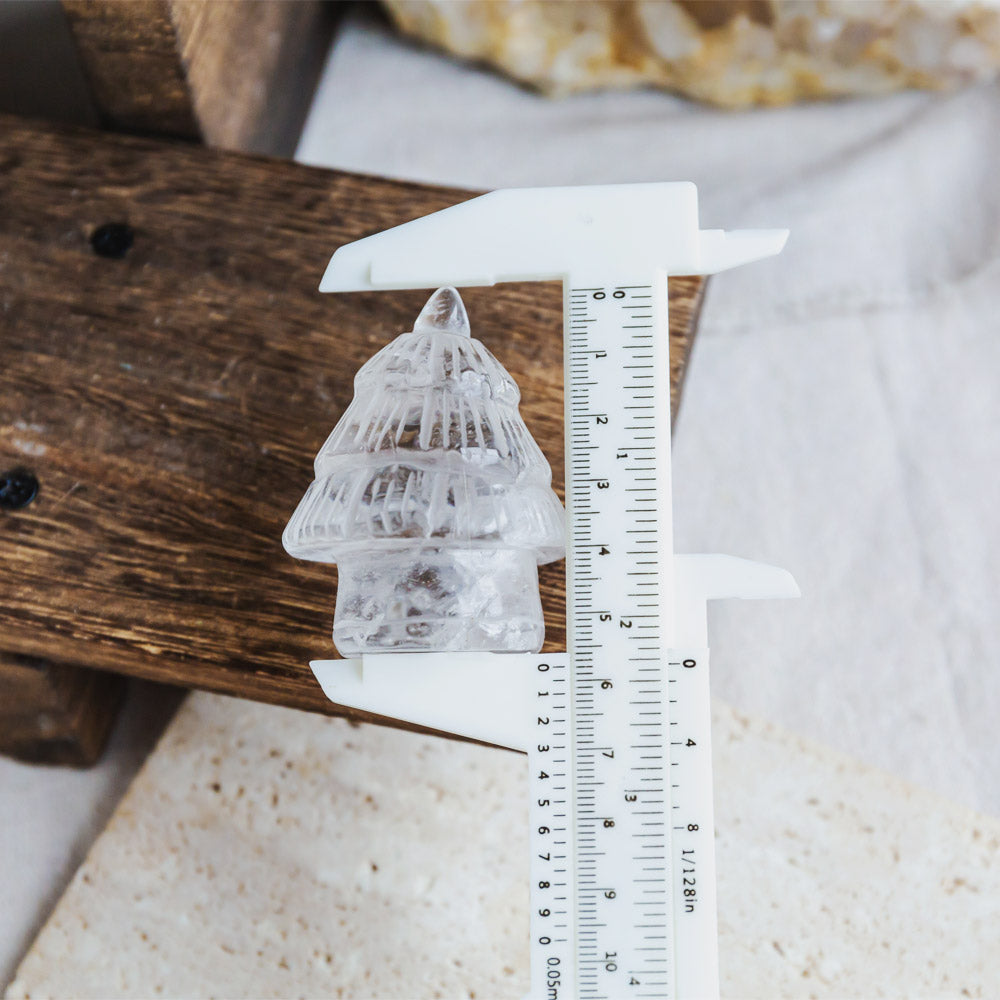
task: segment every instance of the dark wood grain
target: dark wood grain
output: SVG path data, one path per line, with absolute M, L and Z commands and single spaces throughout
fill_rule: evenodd
M 85 767 L 95 763 L 103 749 L 124 695 L 126 679 L 115 674 L 14 654 L 0 653 L 0 753 L 33 763 L 45 763 Z
M 105 127 L 166 134 L 195 139 L 201 139 L 201 130 L 194 111 L 193 99 L 184 67 L 179 57 L 180 44 L 167 0 L 64 0 L 63 5 L 85 75 L 90 85 L 91 96 Z
M 89 86 L 88 95 L 105 127 L 127 131 L 173 135 L 203 141 L 222 148 L 292 154 L 342 6 L 311 0 L 288 3 L 270 0 L 64 0 L 63 11 Z M 94 751 L 93 732 L 110 724 L 110 717 L 96 695 L 99 688 L 84 667 L 75 684 L 70 684 L 71 665 L 57 666 L 60 692 L 76 690 L 79 712 L 63 716 L 49 747 L 40 735 L 25 743 L 24 734 L 52 730 L 51 689 L 19 683 L 4 692 L 9 714 L 0 723 L 0 750 L 6 743 L 17 748 L 16 756 L 27 758 L 29 745 L 39 761 L 89 759 Z M 36 702 L 38 716 L 34 728 L 30 716 Z
M 164 134 L 196 139 L 221 148 L 292 155 L 342 5 L 306 0 L 63 0 L 63 6 L 103 126 L 124 131 Z
M 310 674 L 308 660 L 336 655 L 330 638 L 337 577 L 334 568 L 291 560 L 280 547 L 281 530 L 311 478 L 312 457 L 351 399 L 353 373 L 376 350 L 411 325 L 428 293 L 421 291 L 321 295 L 315 290 L 330 253 L 339 245 L 461 201 L 472 193 L 334 172 L 174 143 L 42 128 L 0 117 L 0 466 L 29 466 L 42 482 L 39 497 L 25 510 L 0 513 L 0 651 L 77 664 L 335 714 Z M 561 291 L 552 284 L 512 284 L 463 292 L 475 332 L 505 364 L 521 387 L 524 420 L 552 463 L 556 488 L 563 489 Z M 703 282 L 684 278 L 670 280 L 675 389 L 688 354 Z M 560 562 L 541 571 L 549 650 L 564 645 L 564 567 Z M 98 257 L 88 241 L 95 228 L 109 221 L 129 223 L 135 242 L 123 260 Z

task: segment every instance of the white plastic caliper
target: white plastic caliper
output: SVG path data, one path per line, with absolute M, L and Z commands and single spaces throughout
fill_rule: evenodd
M 531 1000 L 716 997 L 718 984 L 706 602 L 713 598 L 797 597 L 796 583 L 786 571 L 724 555 L 673 554 L 671 508 L 668 275 L 710 274 L 780 252 L 787 232 L 699 230 L 696 186 L 687 182 L 497 191 L 342 247 L 334 254 L 319 288 L 325 292 L 478 285 L 530 280 L 563 280 L 566 424 L 567 652 L 554 654 L 404 653 L 311 663 L 325 694 L 335 703 L 528 752 L 531 802 Z

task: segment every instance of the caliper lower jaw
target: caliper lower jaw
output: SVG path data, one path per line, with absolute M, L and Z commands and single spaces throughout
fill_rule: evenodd
M 563 652 L 540 654 L 447 653 L 385 653 L 354 659 L 313 660 L 310 665 L 326 696 L 335 704 L 512 749 L 526 749 L 530 717 L 527 706 L 533 668 L 538 662 L 567 655 Z M 799 590 L 790 572 L 769 565 L 720 554 L 674 555 L 675 589 L 675 648 L 707 648 L 707 601 L 728 598 L 751 599 L 799 597 Z

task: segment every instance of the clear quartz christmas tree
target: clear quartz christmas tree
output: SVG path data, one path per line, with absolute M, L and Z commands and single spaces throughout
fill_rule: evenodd
M 541 648 L 544 630 L 536 565 L 563 558 L 565 541 L 563 508 L 551 488 L 551 469 L 518 413 L 520 393 L 512 378 L 484 345 L 471 337 L 465 307 L 454 288 L 442 288 L 429 299 L 412 330 L 399 336 L 361 367 L 355 379 L 355 397 L 315 459 L 315 477 L 283 533 L 284 548 L 295 557 L 339 564 L 339 581 L 333 637 L 342 656 L 398 651 L 461 651 L 534 652 Z

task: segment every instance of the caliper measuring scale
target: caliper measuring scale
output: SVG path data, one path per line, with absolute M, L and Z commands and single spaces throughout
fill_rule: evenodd
M 531 989 L 532 1000 L 713 997 L 718 995 L 706 600 L 717 597 L 788 597 L 798 592 L 786 571 L 720 555 L 674 556 L 671 517 L 668 275 L 710 274 L 779 252 L 786 232 L 699 230 L 695 186 L 682 182 L 597 187 L 520 189 L 494 192 L 340 248 L 329 263 L 321 291 L 484 285 L 505 281 L 562 279 L 564 292 L 567 550 L 567 651 L 563 654 L 402 653 L 311 664 L 332 701 L 528 751 L 531 800 Z
M 670 493 L 670 394 L 661 374 L 669 371 L 666 273 L 632 274 L 602 282 L 590 276 L 567 282 L 564 307 L 570 319 L 566 361 L 568 490 L 567 627 L 571 676 L 575 826 L 576 993 L 582 997 L 662 994 L 676 977 L 674 954 L 675 921 L 668 886 L 677 894 L 672 830 L 681 830 L 672 797 L 681 784 L 672 773 L 669 749 L 671 702 L 668 679 L 673 617 L 673 557 Z M 713 900 L 704 898 L 700 909 L 711 925 L 697 937 L 714 941 Z M 703 802 L 695 826 L 711 835 L 710 784 L 706 815 Z M 710 983 L 698 991 L 710 996 L 715 986 Z

